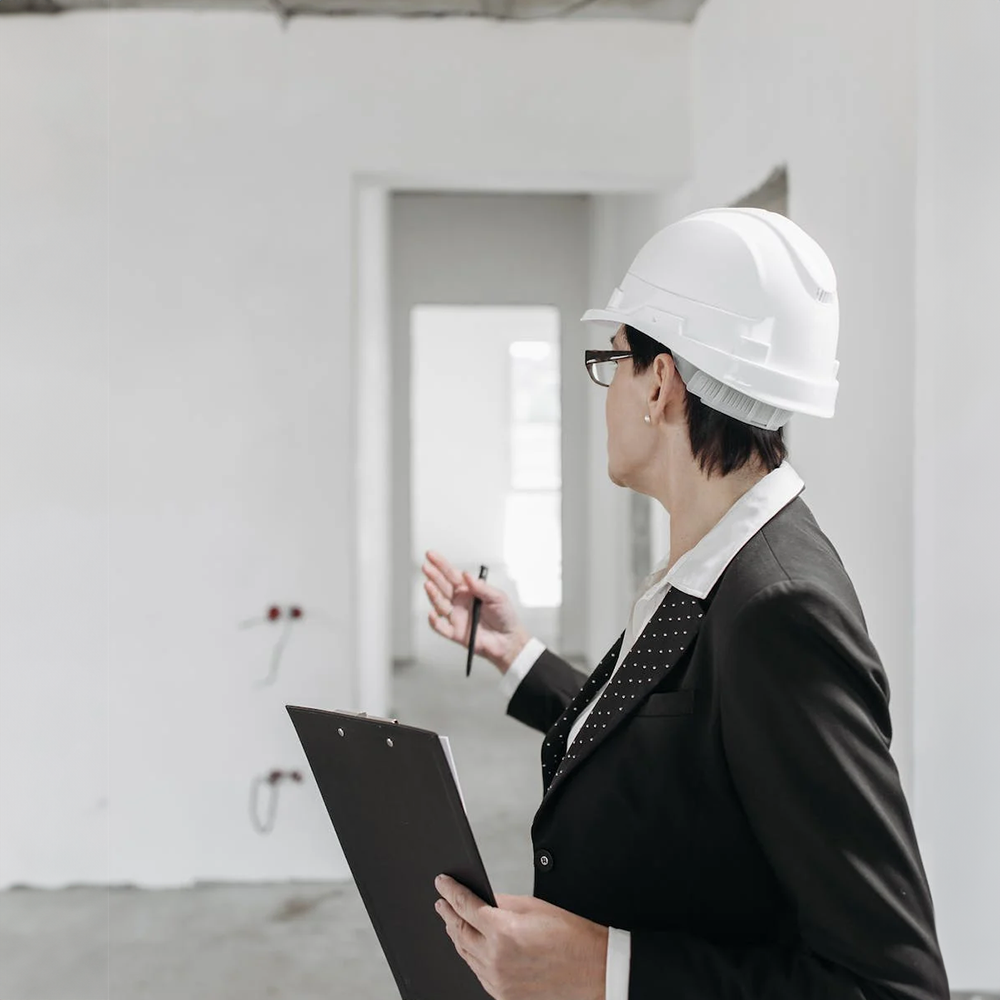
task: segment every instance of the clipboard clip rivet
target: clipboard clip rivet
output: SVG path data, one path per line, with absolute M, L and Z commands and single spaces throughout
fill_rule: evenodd
M 343 737 L 345 734 L 344 735 L 344 731 L 342 728 L 338 728 L 338 732 L 339 736 Z
M 393 742 L 391 738 L 387 738 L 387 742 L 386 740 L 388 746 L 391 747 L 393 746 Z

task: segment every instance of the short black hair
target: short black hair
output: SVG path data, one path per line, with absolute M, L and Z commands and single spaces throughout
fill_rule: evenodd
M 687 390 L 685 397 L 685 407 L 691 450 L 700 467 L 710 478 L 714 472 L 724 476 L 745 466 L 756 455 L 769 473 L 777 468 L 788 455 L 782 428 L 767 430 L 753 426 L 707 406 L 698 396 Z M 634 374 L 641 374 L 649 368 L 657 355 L 665 353 L 673 356 L 669 349 L 640 331 L 626 324 L 624 332 L 632 358 Z

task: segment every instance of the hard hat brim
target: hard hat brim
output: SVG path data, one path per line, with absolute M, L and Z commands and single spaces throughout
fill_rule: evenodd
M 756 380 L 769 373 L 760 371 L 758 366 L 745 359 L 725 357 L 728 372 L 715 372 L 717 365 L 713 363 L 720 351 L 699 342 L 688 341 L 679 346 L 673 332 L 666 329 L 647 332 L 648 327 L 641 317 L 641 310 L 631 313 L 616 309 L 587 309 L 580 321 L 617 326 L 622 324 L 631 325 L 710 376 L 757 401 L 790 412 L 828 418 L 834 415 L 835 400 L 839 386 L 835 377 L 822 382 L 815 380 L 806 388 L 810 396 L 815 397 L 815 401 L 803 398 L 803 391 L 790 395 L 786 387 L 776 386 L 748 393 L 751 382 L 751 373 Z
M 589 309 L 581 316 L 581 322 L 588 322 L 612 324 L 616 326 L 629 323 L 629 315 L 612 310 L 604 309 Z

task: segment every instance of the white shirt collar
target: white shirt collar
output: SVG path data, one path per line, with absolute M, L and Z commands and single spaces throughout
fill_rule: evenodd
M 644 582 L 643 591 L 657 584 L 669 585 L 693 597 L 705 598 L 736 554 L 774 515 L 802 491 L 805 484 L 786 460 L 779 467 L 771 471 L 735 502 L 715 526 L 664 575 L 665 568 L 669 562 L 669 552 L 657 565 Z

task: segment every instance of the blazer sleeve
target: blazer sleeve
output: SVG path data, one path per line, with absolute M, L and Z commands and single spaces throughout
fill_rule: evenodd
M 672 1000 L 689 997 L 745 1000 L 949 1000 L 949 987 L 937 939 L 932 901 L 898 773 L 889 751 L 891 735 L 887 681 L 860 614 L 818 589 L 787 581 L 766 587 L 736 614 L 719 665 L 721 738 L 734 785 L 755 834 L 797 914 L 798 941 L 786 947 L 725 947 L 686 933 L 632 930 L 629 1000 Z
M 506 714 L 531 727 L 545 733 L 554 725 L 586 681 L 588 676 L 546 648 L 518 685 L 507 706 Z

